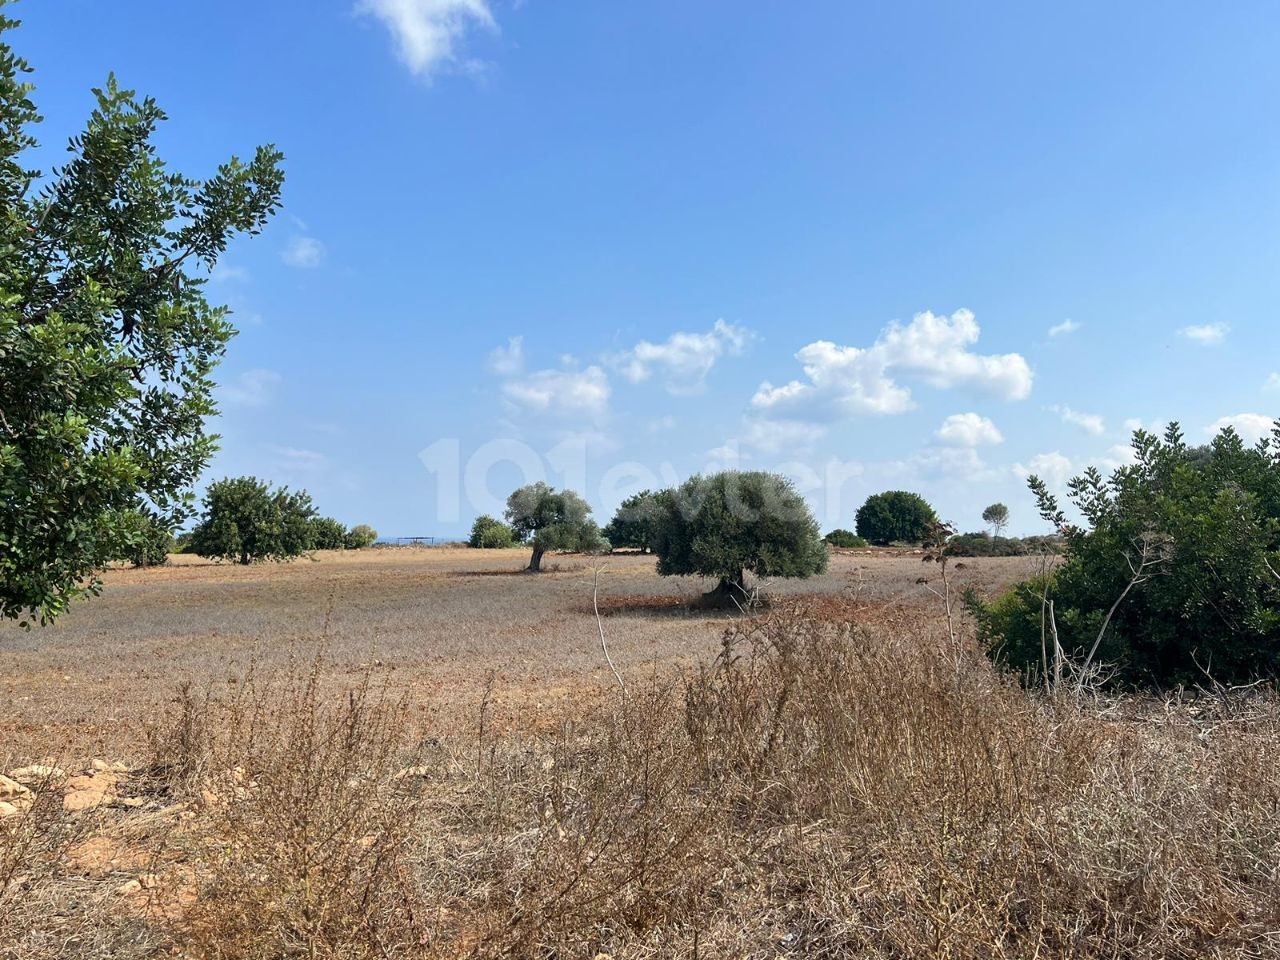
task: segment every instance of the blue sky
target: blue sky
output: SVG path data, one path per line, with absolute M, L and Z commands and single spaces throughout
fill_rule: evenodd
M 1132 4 L 651 2 L 626 5 L 555 0 L 283 0 L 205 4 L 23 0 L 14 44 L 34 65 L 48 163 L 91 109 L 90 89 L 114 69 L 123 84 L 156 97 L 172 118 L 159 136 L 164 157 L 193 176 L 269 140 L 286 152 L 285 210 L 265 233 L 230 250 L 208 290 L 235 309 L 240 332 L 220 373 L 223 446 L 209 477 L 249 472 L 311 491 L 322 511 L 396 535 L 455 535 L 524 476 L 580 487 L 603 515 L 631 489 L 727 463 L 791 473 L 827 527 L 846 526 L 865 495 L 890 486 L 920 490 L 962 529 L 977 529 L 986 503 L 1008 502 L 1015 532 L 1040 531 L 1023 479 L 1033 469 L 1057 485 L 1084 465 L 1120 463 L 1130 427 L 1178 419 L 1197 441 L 1224 417 L 1255 434 L 1280 400 L 1280 177 L 1280 10 L 1273 2 Z

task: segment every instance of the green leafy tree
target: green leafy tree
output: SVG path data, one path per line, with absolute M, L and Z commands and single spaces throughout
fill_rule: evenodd
M 354 526 L 345 535 L 345 548 L 353 550 L 365 549 L 370 547 L 378 540 L 378 531 L 368 524 L 359 524 Z
M 1090 667 L 1104 662 L 1116 685 L 1157 686 L 1215 681 L 1237 683 L 1280 674 L 1280 461 L 1280 432 L 1251 449 L 1231 428 L 1220 432 L 1207 447 L 1188 447 L 1176 423 L 1161 437 L 1139 430 L 1133 436 L 1134 463 L 1118 468 L 1107 479 L 1093 467 L 1069 483 L 1070 499 L 1085 525 L 1072 524 L 1044 483 L 1034 476 L 1029 482 L 1043 516 L 1062 536 L 1064 559 L 1046 583 L 1020 584 L 992 602 L 974 601 L 981 634 L 994 654 L 1043 681 L 1052 670 L 1052 646 L 1043 627 L 1051 600 L 1060 644 L 1071 666 L 1088 680 Z
M 278 206 L 282 180 L 279 151 L 263 146 L 248 164 L 232 158 L 204 182 L 170 171 L 156 153 L 152 138 L 165 115 L 152 99 L 140 99 L 109 78 L 82 133 L 70 140 L 67 162 L 47 175 L 28 166 L 39 120 L 25 63 L 7 43 L 16 21 L 0 14 L 0 409 L 0 616 L 46 624 L 78 596 L 97 593 L 102 585 L 94 574 L 129 542 L 130 512 L 141 508 L 170 530 L 192 514 L 191 488 L 216 446 L 204 423 L 214 413 L 212 373 L 233 333 L 225 308 L 212 307 L 203 296 L 203 278 L 235 234 L 257 234 Z
M 719 585 L 704 598 L 706 603 L 731 605 L 745 596 L 745 575 L 748 571 L 760 577 L 806 577 L 826 570 L 828 552 L 810 510 L 790 481 L 779 475 L 762 472 L 729 471 L 691 478 L 664 499 L 653 545 L 658 558 L 657 571 L 660 575 L 697 575 L 719 577 Z
M 851 531 L 845 529 L 837 528 L 824 536 L 823 541 L 833 547 L 844 549 L 856 549 L 868 547 L 868 542 Z
M 647 490 L 624 499 L 610 523 L 604 529 L 603 534 L 611 546 L 638 549 L 643 553 L 651 552 L 657 524 L 663 512 L 663 501 L 670 495 L 665 491 L 654 492 Z
M 312 538 L 310 548 L 320 550 L 339 550 L 346 548 L 347 528 L 339 521 L 330 517 L 315 516 L 311 518 Z
M 515 490 L 508 499 L 505 515 L 518 541 L 530 543 L 533 549 L 527 570 L 540 573 L 543 556 L 548 551 L 560 551 L 593 553 L 608 549 L 608 544 L 591 516 L 591 508 L 582 497 L 572 491 L 557 491 L 541 481 Z
M 308 494 L 303 491 L 291 492 L 287 488 L 271 489 L 268 484 L 252 476 L 221 480 L 210 485 L 206 493 L 202 518 L 192 533 L 191 548 L 198 555 L 246 564 L 268 560 L 281 561 L 298 556 L 314 547 L 315 528 L 313 522 L 315 512 Z
M 993 537 L 999 538 L 1003 530 L 1007 527 L 1009 520 L 1009 509 L 1004 503 L 994 503 L 985 508 L 982 514 L 983 521 L 991 527 Z
M 473 524 L 468 542 L 469 546 L 473 548 L 490 549 L 500 549 L 512 547 L 515 543 L 515 534 L 510 526 L 489 515 L 480 515 Z
M 125 537 L 114 559 L 131 563 L 136 568 L 165 565 L 168 561 L 168 554 L 175 551 L 176 545 L 173 533 L 155 517 L 143 510 L 128 511 L 121 519 Z
M 884 545 L 895 543 L 921 543 L 938 519 L 934 509 L 918 494 L 905 491 L 887 491 L 869 497 L 856 514 L 856 533 L 873 544 Z

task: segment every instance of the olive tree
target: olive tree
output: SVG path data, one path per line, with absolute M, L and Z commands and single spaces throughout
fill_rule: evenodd
M 707 476 L 695 476 L 661 500 L 662 509 L 655 527 L 654 550 L 658 557 L 657 572 L 661 575 L 700 575 L 720 578 L 717 586 L 703 600 L 709 604 L 731 605 L 745 595 L 745 573 L 750 572 L 761 577 L 806 577 L 826 570 L 829 554 L 820 536 L 820 530 L 806 503 L 789 480 L 779 475 L 762 472 L 727 471 Z
M 573 491 L 557 491 L 542 481 L 516 489 L 508 499 L 505 516 L 518 540 L 532 545 L 531 558 L 527 570 L 540 573 L 543 556 L 547 551 L 598 552 L 609 548 L 597 525 L 590 517 L 592 510 L 583 498 Z
M 203 278 L 236 234 L 257 234 L 277 208 L 283 179 L 278 150 L 264 145 L 248 163 L 232 158 L 204 181 L 166 169 L 152 140 L 165 114 L 155 102 L 120 87 L 113 77 L 94 93 L 95 106 L 82 132 L 70 140 L 65 164 L 46 173 L 29 167 L 39 117 L 26 76 L 31 70 L 7 42 L 18 22 L 0 14 L 0 333 L 0 617 L 48 623 L 76 597 L 100 591 L 96 572 L 130 543 L 130 525 L 143 510 L 165 529 L 174 529 L 192 514 L 190 488 L 210 459 L 217 439 L 205 431 L 206 420 L 215 413 L 212 374 L 234 332 L 225 308 L 212 306 L 203 295 Z
M 254 477 L 240 477 L 212 483 L 205 495 L 203 516 L 191 535 L 191 550 L 198 555 L 246 564 L 267 560 L 283 561 L 315 548 L 314 508 L 306 491 L 291 492 L 286 488 L 271 489 L 268 484 Z

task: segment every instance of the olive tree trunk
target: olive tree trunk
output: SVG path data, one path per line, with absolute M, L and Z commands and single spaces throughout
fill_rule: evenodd
M 533 548 L 531 559 L 526 571 L 536 573 L 541 572 L 541 564 L 545 550 L 535 545 Z

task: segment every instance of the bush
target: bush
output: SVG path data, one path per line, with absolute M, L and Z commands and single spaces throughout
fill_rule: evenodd
M 114 559 L 131 563 L 136 568 L 165 565 L 168 561 L 168 553 L 174 552 L 175 542 L 171 531 L 157 518 L 146 511 L 127 511 L 120 519 L 121 540 L 117 554 Z
M 859 549 L 869 546 L 868 541 L 848 530 L 838 528 L 830 532 L 823 538 L 824 542 L 833 547 L 844 549 Z
M 1037 536 L 1022 538 L 994 537 L 984 531 L 957 535 L 950 539 L 945 548 L 945 553 L 950 556 L 963 557 L 995 557 L 1028 556 L 1059 553 L 1062 548 L 1061 538 L 1049 536 Z
M 818 524 L 790 481 L 780 475 L 761 472 L 726 471 L 705 477 L 696 475 L 662 501 L 662 512 L 655 529 L 654 549 L 658 556 L 657 572 L 663 576 L 692 574 L 718 577 L 721 583 L 706 598 L 730 604 L 745 597 L 745 573 L 749 571 L 761 577 L 805 577 L 825 571 L 829 555 L 819 536 Z
M 513 547 L 515 543 L 515 534 L 510 526 L 489 515 L 480 515 L 473 524 L 468 542 L 469 547 L 484 549 L 500 549 Z
M 905 491 L 888 491 L 869 497 L 856 514 L 856 530 L 858 535 L 874 544 L 883 545 L 902 543 L 919 544 L 924 540 L 933 524 L 937 524 L 937 515 L 931 506 L 919 495 Z
M 1208 447 L 1189 448 L 1174 423 L 1162 439 L 1140 430 L 1133 435 L 1134 464 L 1119 468 L 1107 480 L 1093 467 L 1069 483 L 1072 501 L 1090 526 L 1072 526 L 1043 483 L 1030 479 L 1043 516 L 1063 532 L 1065 557 L 1049 585 L 1061 644 L 1070 666 L 1085 673 L 1104 662 L 1115 685 L 1164 686 L 1218 681 L 1229 685 L 1277 675 L 1280 665 L 1280 439 L 1280 435 L 1250 450 L 1230 428 L 1221 432 Z M 987 647 L 1019 669 L 1039 673 L 1046 669 L 1040 646 L 1042 607 L 1035 583 L 1017 585 L 994 603 L 973 603 Z
M 244 564 L 266 560 L 283 560 L 298 556 L 314 546 L 314 530 L 312 519 L 315 512 L 308 494 L 303 491 L 292 493 L 286 488 L 272 489 L 264 482 L 251 476 L 219 481 L 211 484 L 206 493 L 202 518 L 191 537 L 192 550 L 201 556 L 228 560 Z
M 347 534 L 346 527 L 338 520 L 328 517 L 314 517 L 310 520 L 312 537 L 311 549 L 334 550 L 345 549 Z
M 373 527 L 367 524 L 358 524 L 347 531 L 345 538 L 345 548 L 353 550 L 365 549 L 372 546 L 377 541 L 378 533 Z

